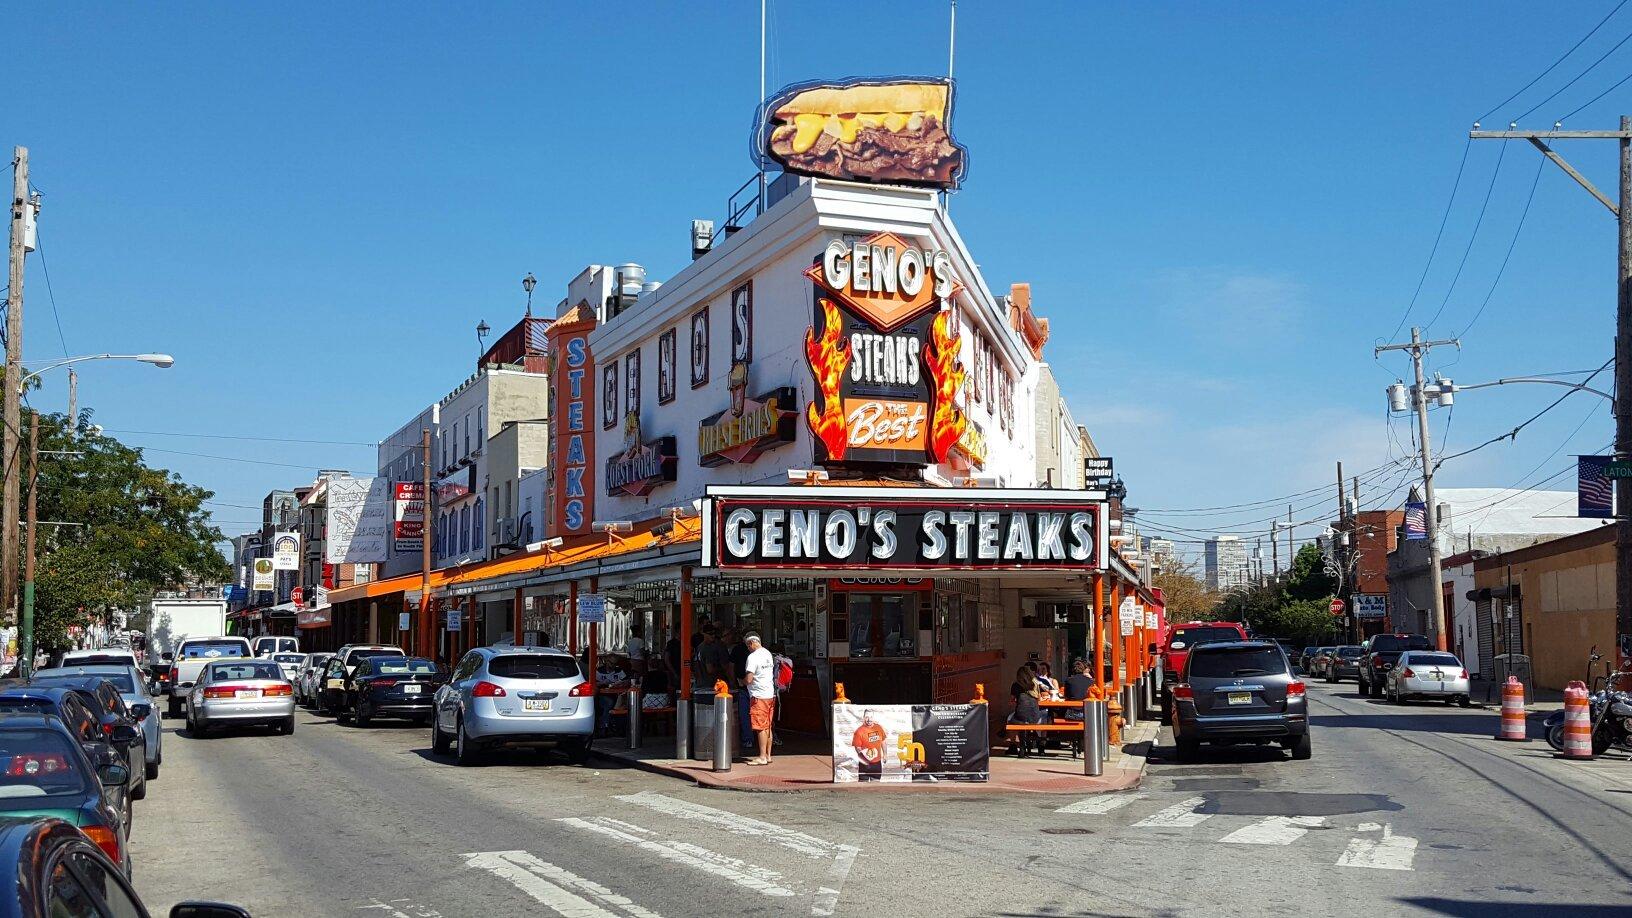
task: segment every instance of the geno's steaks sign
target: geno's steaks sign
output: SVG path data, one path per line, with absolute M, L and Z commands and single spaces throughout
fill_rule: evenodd
M 1101 501 L 1070 497 L 1053 490 L 828 487 L 820 488 L 767 488 L 721 486 L 710 488 L 703 509 L 702 565 L 723 570 L 761 571 L 862 570 L 897 571 L 1088 571 L 1102 569 L 1107 563 L 1106 505 Z

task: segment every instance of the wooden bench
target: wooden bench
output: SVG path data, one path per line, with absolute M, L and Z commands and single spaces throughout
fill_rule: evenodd
M 1005 725 L 1006 733 L 1016 735 L 1060 733 L 1072 733 L 1078 735 L 1072 739 L 1071 752 L 1072 758 L 1079 757 L 1081 748 L 1081 736 L 1084 731 L 1083 721 L 1072 722 L 1039 724 L 1009 723 Z M 1046 754 L 1046 745 L 1044 750 Z

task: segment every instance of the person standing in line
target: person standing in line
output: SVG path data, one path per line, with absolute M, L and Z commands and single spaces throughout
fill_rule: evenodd
M 751 632 L 746 635 L 745 642 L 750 652 L 747 658 L 744 678 L 750 700 L 750 723 L 758 738 L 759 756 L 748 761 L 748 765 L 771 765 L 771 760 L 776 693 L 775 660 L 769 650 L 764 647 L 758 634 Z
M 635 620 L 631 626 L 631 633 L 625 644 L 625 651 L 629 661 L 629 671 L 635 675 L 644 675 L 647 669 L 648 646 L 643 636 L 644 632 L 644 625 L 643 621 Z
M 732 685 L 737 697 L 737 715 L 739 730 L 739 743 L 745 749 L 751 749 L 754 742 L 754 736 L 750 723 L 750 710 L 749 695 L 745 678 L 747 671 L 747 662 L 750 652 L 745 638 L 732 641 L 729 646 L 729 656 L 732 673 Z

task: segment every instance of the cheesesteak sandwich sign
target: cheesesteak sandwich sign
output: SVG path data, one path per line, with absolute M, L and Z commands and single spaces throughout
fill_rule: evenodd
M 1106 506 L 1103 502 L 1062 496 L 1060 491 L 987 489 L 871 488 L 773 489 L 723 486 L 710 488 L 704 504 L 703 565 L 726 570 L 967 571 L 971 570 L 1086 571 L 1104 568 L 1108 560 L 1105 533 Z

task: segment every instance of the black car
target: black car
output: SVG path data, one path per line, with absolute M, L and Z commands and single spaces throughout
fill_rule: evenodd
M 69 821 L 56 818 L 0 819 L 0 918 L 56 918 L 60 916 L 118 916 L 122 918 L 152 918 L 120 867 Z M 249 913 L 238 907 L 221 903 L 189 901 L 176 904 L 169 912 L 170 918 L 249 918 Z
M 115 801 L 123 815 L 127 833 L 132 820 L 136 772 L 144 772 L 140 763 L 134 773 L 130 769 L 130 747 L 142 738 L 140 731 L 130 725 L 109 723 L 97 712 L 95 698 L 81 690 L 65 687 L 14 685 L 0 691 L 0 712 L 24 712 L 56 716 L 78 742 L 93 766 L 99 769 L 109 763 L 124 766 L 127 776 L 126 783 L 114 793 Z
M 361 660 L 350 677 L 354 724 L 364 728 L 377 718 L 402 718 L 428 724 L 434 710 L 434 697 L 437 691 L 448 679 L 446 671 L 431 660 L 419 658 L 377 656 Z
M 1435 650 L 1433 641 L 1425 635 L 1396 633 L 1375 635 L 1363 642 L 1359 666 L 1358 680 L 1361 694 L 1376 698 L 1382 697 L 1387 674 L 1403 652 L 1415 650 Z
M 139 716 L 125 701 L 120 686 L 106 676 L 61 674 L 37 677 L 28 686 L 69 688 L 79 691 L 97 715 L 102 733 L 115 746 L 124 751 L 133 772 L 131 796 L 133 800 L 145 799 L 147 792 L 146 765 L 146 734 Z M 127 740 L 130 734 L 125 725 L 135 730 L 137 739 Z
M 97 768 L 62 722 L 53 716 L 33 713 L 0 714 L 0 820 L 56 818 L 77 827 L 124 872 L 129 873 L 128 828 L 116 791 L 128 780 L 127 768 L 116 759 Z
M 1173 687 L 1173 732 L 1180 762 L 1194 760 L 1203 742 L 1218 745 L 1278 742 L 1291 752 L 1293 759 L 1308 759 L 1311 755 L 1305 685 L 1292 674 L 1290 664 L 1281 645 L 1266 641 L 1239 641 L 1203 644 L 1190 649 L 1181 682 Z

